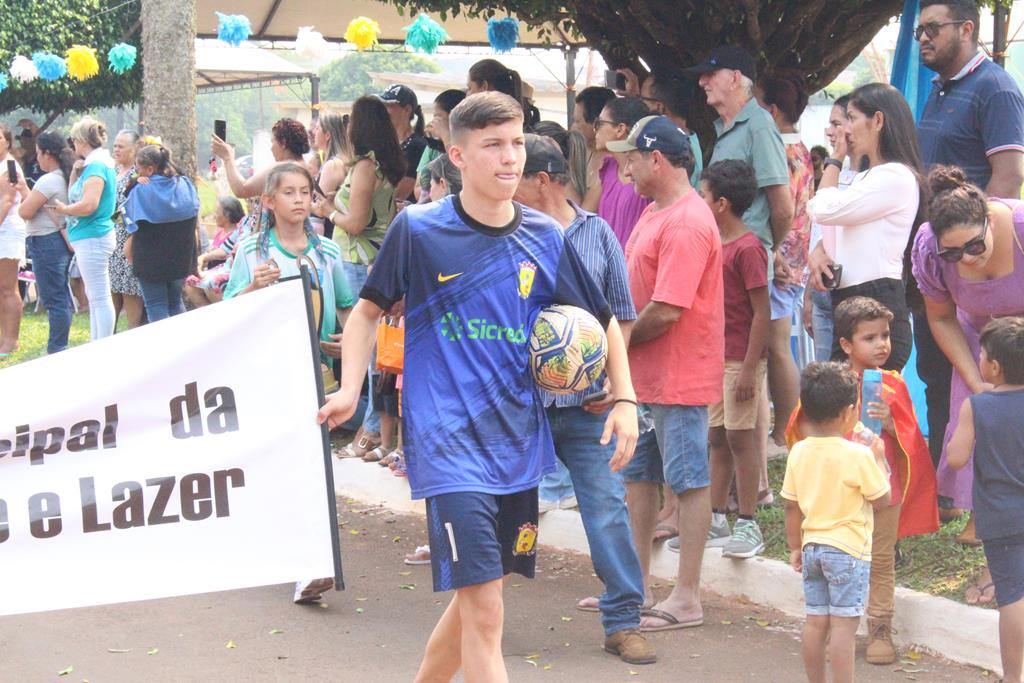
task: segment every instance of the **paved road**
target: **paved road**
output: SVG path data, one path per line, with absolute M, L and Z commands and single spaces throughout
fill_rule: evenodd
M 401 561 L 403 554 L 425 538 L 422 517 L 404 516 L 342 499 L 339 504 L 342 544 L 348 591 L 328 594 L 324 608 L 291 605 L 291 586 L 279 586 L 42 614 L 0 618 L 0 683 L 50 681 L 105 683 L 111 681 L 343 681 L 383 683 L 409 681 L 415 673 L 423 645 L 449 597 L 431 593 L 429 567 L 405 567 Z M 652 666 L 629 666 L 602 651 L 598 616 L 574 611 L 575 600 L 599 588 L 587 558 L 541 548 L 537 580 L 514 579 L 508 588 L 504 648 L 511 680 L 613 682 L 629 681 L 788 682 L 804 681 L 799 655 L 798 622 L 768 610 L 708 595 L 705 627 L 653 636 L 662 661 Z M 859 663 L 857 681 L 986 681 L 979 670 L 926 657 L 885 668 Z M 399 587 L 414 583 L 413 591 Z M 58 677 L 69 666 L 75 670 Z

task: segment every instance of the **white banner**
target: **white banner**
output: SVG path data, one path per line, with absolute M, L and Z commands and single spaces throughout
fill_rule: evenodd
M 292 281 L 0 371 L 0 614 L 23 613 L 283 583 L 335 575 L 336 522 L 329 456 L 325 459 L 323 433 L 314 420 L 318 408 L 317 377 L 301 280 Z

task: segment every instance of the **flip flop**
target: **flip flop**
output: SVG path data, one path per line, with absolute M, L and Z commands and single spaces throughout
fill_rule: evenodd
M 664 522 L 657 524 L 653 538 L 653 542 L 666 541 L 678 536 L 678 530 L 674 527 Z
M 675 630 L 696 627 L 703 625 L 703 617 L 696 619 L 685 621 L 681 621 L 672 614 L 662 610 L 654 608 L 648 608 L 641 611 L 641 616 L 653 617 L 666 622 L 666 626 L 645 627 L 641 626 L 639 630 L 644 633 L 651 632 L 657 632 Z
M 981 605 L 990 604 L 995 601 L 994 587 L 994 583 L 990 581 L 984 585 L 972 584 L 965 593 L 965 601 L 971 605 Z M 990 599 L 985 599 L 986 592 L 992 588 L 992 593 Z M 972 590 L 977 591 L 977 597 L 972 600 L 970 594 Z

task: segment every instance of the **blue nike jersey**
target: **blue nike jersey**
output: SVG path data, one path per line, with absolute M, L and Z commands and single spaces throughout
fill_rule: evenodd
M 532 324 L 541 309 L 557 302 L 590 310 L 605 326 L 612 315 L 599 287 L 593 282 L 560 226 L 549 216 L 515 204 L 515 218 L 501 229 L 482 225 L 465 213 L 456 195 L 430 204 L 410 206 L 400 213 L 391 225 L 360 296 L 386 309 L 405 295 L 405 355 L 402 398 L 404 446 L 413 498 L 424 498 L 457 491 L 472 491 L 501 495 L 536 487 L 542 475 L 554 467 L 554 448 L 544 409 L 529 368 L 528 341 Z

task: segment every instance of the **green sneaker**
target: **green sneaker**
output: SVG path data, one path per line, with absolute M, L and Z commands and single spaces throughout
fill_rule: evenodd
M 723 547 L 728 543 L 732 535 L 727 519 L 722 524 L 717 527 L 713 522 L 709 529 L 705 546 L 706 548 Z
M 743 559 L 751 558 L 764 551 L 764 544 L 762 534 L 756 521 L 740 519 L 736 523 L 731 537 L 724 546 L 722 556 Z

